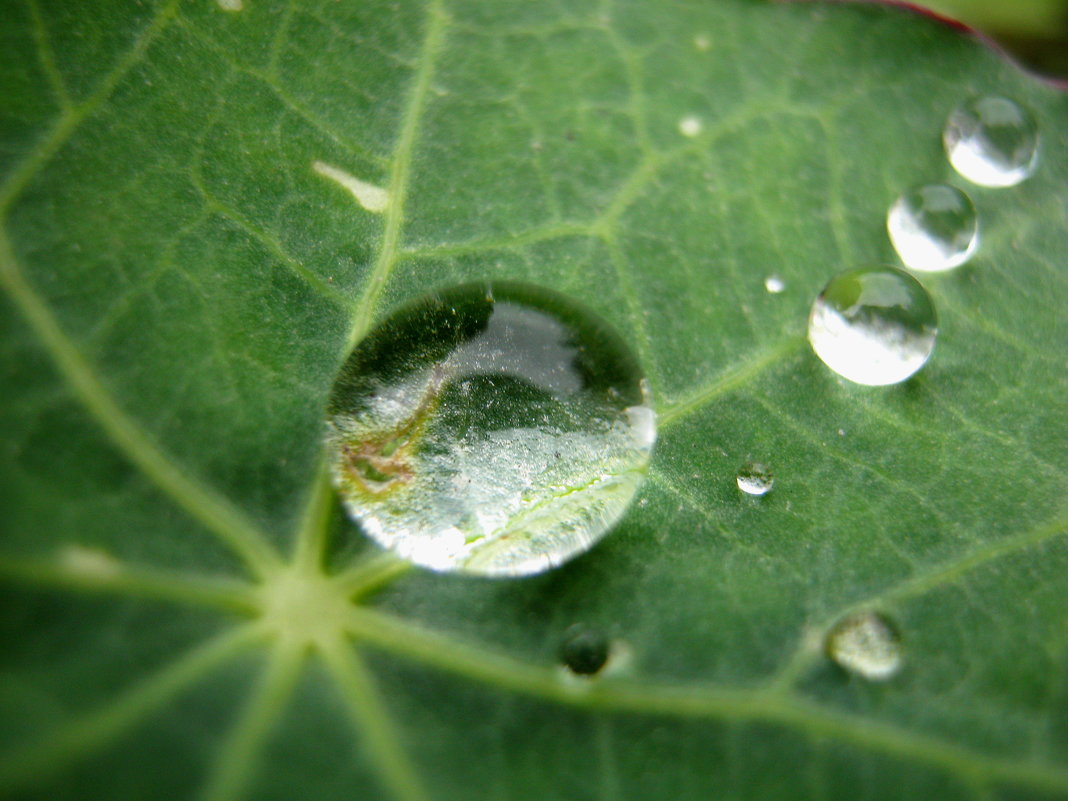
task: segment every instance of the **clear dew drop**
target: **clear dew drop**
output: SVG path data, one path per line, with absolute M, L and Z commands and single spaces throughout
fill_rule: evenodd
M 917 280 L 903 270 L 879 266 L 847 270 L 834 277 L 824 288 L 813 304 L 809 320 L 808 337 L 813 350 L 826 365 L 845 378 L 863 385 L 887 385 L 902 382 L 917 372 L 928 360 L 934 348 L 937 331 L 937 316 L 929 295 Z
M 544 289 L 511 282 L 467 284 L 432 294 L 397 310 L 356 346 L 343 367 L 328 405 L 326 441 L 332 476 L 348 515 L 375 541 L 413 563 L 436 570 L 494 576 L 518 576 L 542 572 L 585 552 L 619 520 L 640 487 L 655 439 L 655 417 L 638 363 L 623 341 L 599 317 L 572 300 Z
M 902 666 L 902 655 L 900 639 L 895 628 L 886 618 L 874 612 L 862 612 L 845 618 L 836 624 L 827 635 L 826 652 L 831 659 L 847 671 L 872 681 L 885 681 L 897 674 Z
M 777 275 L 771 275 L 765 278 L 764 284 L 766 291 L 772 294 L 778 294 L 783 292 L 786 287 L 785 283 L 782 278 Z
M 943 134 L 943 143 L 950 162 L 961 175 L 976 184 L 991 187 L 1006 187 L 1018 184 L 1032 174 L 1037 163 L 1038 147 L 1038 126 L 1030 112 L 1006 97 L 987 96 L 968 100 L 955 109 L 948 118 Z
M 611 648 L 609 640 L 600 632 L 580 624 L 576 624 L 567 631 L 560 647 L 559 657 L 564 666 L 573 674 L 580 676 L 591 676 L 600 672 L 608 661 Z
M 928 185 L 911 190 L 901 195 L 890 208 L 887 218 L 887 228 L 890 239 L 905 266 L 913 270 L 935 272 L 949 270 L 964 264 L 975 252 L 979 242 L 978 219 L 974 205 L 969 197 L 957 188 L 946 185 Z
M 739 469 L 736 478 L 738 489 L 749 495 L 756 496 L 763 496 L 770 492 L 774 485 L 774 475 L 767 466 L 759 462 L 748 462 Z

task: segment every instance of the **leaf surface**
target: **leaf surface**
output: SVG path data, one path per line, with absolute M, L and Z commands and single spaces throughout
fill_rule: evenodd
M 73 4 L 30 0 L 10 7 L 0 50 L 0 281 L 2 662 L 0 666 L 0 796 L 45 799 L 581 799 L 830 798 L 1050 799 L 1068 796 L 1068 516 L 1066 254 L 1068 243 L 1068 99 L 955 30 L 898 8 L 839 4 L 477 1 L 272 3 L 268 0 Z M 410 571 L 376 551 L 339 511 L 318 467 L 322 412 L 335 375 L 351 345 L 392 308 L 435 287 L 487 277 L 533 281 L 582 300 L 614 324 L 640 355 L 657 401 L 660 440 L 640 498 L 616 530 L 588 554 L 542 577 L 496 582 Z M 808 308 L 825 281 L 847 266 L 895 261 L 883 227 L 887 206 L 908 186 L 945 181 L 967 188 L 981 214 L 982 248 L 968 267 L 923 279 L 941 315 L 934 359 L 909 383 L 884 389 L 853 386 L 825 369 L 803 341 Z M 947 112 L 975 94 L 1006 94 L 1034 111 L 1043 138 L 1038 172 L 1011 190 L 971 188 L 950 170 L 939 139 Z M 847 676 L 822 655 L 820 638 L 845 613 L 876 609 L 901 630 L 906 667 L 882 685 Z M 593 681 L 567 680 L 555 662 L 564 631 L 580 621 L 617 641 L 613 669 Z M 733 486 L 736 469 L 752 457 L 777 474 L 773 493 L 753 500 Z

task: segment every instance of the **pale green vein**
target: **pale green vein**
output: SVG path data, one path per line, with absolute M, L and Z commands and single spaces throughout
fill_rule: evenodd
M 48 308 L 23 276 L 15 259 L 5 233 L 0 232 L 0 284 L 6 289 L 76 395 L 111 438 L 116 446 L 176 503 L 193 517 L 201 522 L 238 555 L 257 576 L 267 575 L 279 566 L 280 560 L 264 534 L 231 502 L 190 476 L 163 453 L 150 436 L 115 401 L 91 367 L 62 329 Z
M 917 574 L 875 594 L 825 615 L 822 621 L 810 628 L 818 635 L 827 630 L 837 621 L 854 612 L 870 609 L 883 609 L 923 595 L 930 591 L 959 582 L 968 574 L 990 563 L 1039 545 L 1053 538 L 1068 534 L 1068 508 L 1062 510 L 1050 521 L 1022 533 L 985 544 L 925 572 Z M 769 687 L 785 692 L 820 658 L 819 648 L 804 637 L 798 647 L 782 666 L 769 683 Z
M 688 143 L 663 153 L 654 151 L 646 155 L 622 182 L 599 215 L 590 225 L 590 230 L 603 237 L 613 234 L 617 222 L 643 192 L 657 177 L 662 169 L 683 159 L 705 151 L 719 139 L 760 117 L 769 113 L 767 107 L 761 105 L 757 97 L 708 127 L 698 136 Z
M 141 60 L 150 45 L 175 17 L 180 0 L 169 0 L 160 9 L 132 46 L 102 80 L 95 90 L 82 102 L 60 116 L 38 144 L 0 186 L 0 218 L 5 216 L 13 202 L 38 172 L 66 142 L 83 121 L 105 102 L 128 72 Z
M 1024 453 L 1051 475 L 1062 475 L 1062 469 L 1058 466 L 1050 463 L 1041 458 L 1019 440 L 987 427 L 980 424 L 953 405 L 943 392 L 942 393 L 933 382 L 926 386 L 928 397 L 941 407 L 963 427 L 984 438 L 992 440 L 1016 453 Z
M 847 231 L 847 217 L 842 194 L 843 190 L 843 182 L 836 145 L 831 127 L 820 117 L 816 117 L 823 131 L 828 173 L 828 189 L 827 193 L 828 217 L 837 248 L 840 264 L 853 264 L 853 255 L 851 241 Z
M 628 108 L 635 130 L 636 137 L 640 150 L 647 156 L 654 152 L 648 129 L 648 116 L 645 105 L 646 98 L 640 60 L 632 48 L 628 46 L 616 30 L 612 23 L 610 9 L 602 9 L 602 13 L 609 15 L 605 30 L 608 40 L 622 63 L 628 90 Z
M 251 614 L 259 608 L 258 600 L 252 585 L 234 579 L 195 575 L 115 561 L 114 565 L 104 561 L 100 570 L 89 569 L 83 570 L 64 562 L 61 556 L 53 559 L 20 559 L 0 555 L 0 577 L 35 587 L 99 594 L 109 594 L 140 599 L 161 600 L 225 610 L 241 614 Z
M 54 51 L 50 43 L 48 33 L 41 15 L 38 0 L 27 0 L 29 12 L 31 17 L 32 31 L 34 42 L 42 68 L 44 72 L 61 111 L 65 113 L 69 111 L 71 104 L 70 97 L 55 61 Z
M 277 81 L 274 76 L 255 69 L 244 66 L 234 60 L 230 52 L 215 41 L 198 30 L 185 20 L 180 18 L 178 24 L 193 38 L 213 51 L 224 65 L 236 74 L 246 76 L 256 81 L 273 94 L 285 109 L 317 131 L 346 152 L 360 158 L 366 158 L 377 166 L 383 165 L 385 161 L 382 156 L 355 142 L 349 140 L 314 114 Z
M 300 260 L 289 254 L 278 239 L 250 221 L 243 214 L 214 197 L 205 187 L 197 183 L 196 187 L 202 196 L 209 211 L 213 212 L 228 220 L 266 248 L 277 260 L 318 294 L 344 310 L 351 310 L 352 304 L 348 297 L 335 286 L 325 281 Z
M 340 691 L 358 737 L 362 738 L 365 746 L 384 783 L 399 801 L 428 801 L 429 797 L 420 782 L 417 771 L 404 749 L 388 711 L 382 703 L 372 676 L 350 644 L 339 639 L 322 644 L 321 651 L 324 660 Z
M 293 559 L 293 564 L 297 569 L 313 575 L 318 575 L 322 573 L 324 555 L 328 544 L 328 534 L 334 497 L 330 482 L 328 467 L 321 459 L 314 476 L 297 533 Z
M 916 505 L 926 509 L 939 524 L 947 531 L 952 527 L 944 518 L 937 504 L 917 489 L 913 484 L 887 473 L 864 461 L 853 458 L 813 433 L 808 427 L 768 401 L 758 393 L 747 394 L 749 402 L 761 407 L 771 416 L 777 419 L 799 437 L 828 458 L 875 477 L 889 487 L 910 496 Z M 883 538 L 888 547 L 896 553 L 910 567 L 915 567 L 915 559 L 901 550 L 900 546 L 891 538 Z
M 285 40 L 295 11 L 296 0 L 288 0 L 283 11 L 274 34 L 271 40 L 267 69 L 267 75 L 274 79 L 278 78 L 278 62 L 285 44 Z
M 598 716 L 594 722 L 597 760 L 599 766 L 600 786 L 601 790 L 600 795 L 601 801 L 620 801 L 624 798 L 621 788 L 620 772 L 618 767 L 616 755 L 617 751 L 611 727 L 611 722 L 603 716 Z
M 638 296 L 624 255 L 614 230 L 605 232 L 603 237 L 608 250 L 610 261 L 619 283 L 619 288 L 628 309 L 628 314 L 636 336 L 635 343 L 639 359 L 644 366 L 654 390 L 659 390 L 657 378 L 653 372 L 654 367 L 658 362 L 653 357 L 652 342 L 646 321 L 644 310 Z
M 555 669 L 527 663 L 494 651 L 421 629 L 395 618 L 365 609 L 355 609 L 348 622 L 353 635 L 393 654 L 495 687 L 575 707 L 686 718 L 763 722 L 780 725 L 816 738 L 828 738 L 863 749 L 932 766 L 971 781 L 1011 783 L 1044 790 L 1068 792 L 1068 773 L 1051 765 L 1007 759 L 961 747 L 941 739 L 877 721 L 831 710 L 785 693 L 765 690 L 693 686 L 606 679 L 594 685 L 578 687 L 561 681 Z
M 347 337 L 346 352 L 360 339 L 367 329 L 389 277 L 397 261 L 412 159 L 419 126 L 434 71 L 434 65 L 444 39 L 447 17 L 441 0 L 431 0 L 427 14 L 426 31 L 415 77 L 402 117 L 399 137 L 392 160 L 388 190 L 389 202 L 385 210 L 385 226 L 379 251 L 354 314 Z
M 1068 508 L 1059 511 L 1051 521 L 1019 534 L 982 545 L 959 558 L 905 581 L 898 586 L 873 597 L 866 602 L 867 606 L 895 603 L 921 595 L 933 589 L 955 582 L 965 575 L 986 564 L 1041 544 L 1053 538 L 1068 533 Z
M 610 235 L 614 232 L 614 225 L 622 215 L 656 176 L 666 159 L 651 153 L 645 157 L 620 185 L 609 202 L 590 228 L 601 236 Z
M 151 714 L 249 648 L 264 636 L 261 628 L 250 625 L 242 625 L 208 641 L 115 699 L 97 711 L 75 719 L 41 741 L 15 751 L 0 764 L 0 787 L 7 793 L 49 776 L 54 776 L 64 767 L 105 747 L 126 732 L 145 721 Z
M 778 345 L 758 354 L 749 360 L 718 376 L 707 384 L 672 402 L 665 404 L 658 413 L 658 424 L 661 429 L 671 426 L 703 408 L 710 402 L 726 393 L 743 386 L 762 372 L 792 356 L 806 341 L 804 337 L 796 336 L 784 340 Z
M 732 547 L 758 554 L 760 558 L 767 558 L 767 554 L 759 550 L 751 540 L 743 533 L 729 531 L 715 516 L 705 503 L 701 502 L 681 486 L 677 480 L 660 472 L 651 470 L 648 479 L 652 484 L 673 495 L 706 520 Z M 805 587 L 809 582 L 808 576 L 802 574 L 792 560 L 779 561 L 779 572 L 784 576 L 787 572 L 796 580 L 799 587 Z
M 245 796 L 264 744 L 272 728 L 289 703 L 304 660 L 305 650 L 301 645 L 282 639 L 273 648 L 262 676 L 217 754 L 213 770 L 200 796 L 203 801 L 235 801 Z
M 496 251 L 514 251 L 533 244 L 570 237 L 590 237 L 596 235 L 589 224 L 561 222 L 504 236 L 463 242 L 446 243 L 418 248 L 402 249 L 397 254 L 398 261 L 418 259 L 443 258 L 478 254 Z
M 330 579 L 347 598 L 358 599 L 389 583 L 395 579 L 409 572 L 413 567 L 412 563 L 400 558 L 389 552 L 380 552 L 369 558 L 363 559 Z

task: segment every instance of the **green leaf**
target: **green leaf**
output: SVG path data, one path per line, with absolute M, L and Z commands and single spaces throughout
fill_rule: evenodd
M 971 39 L 929 19 L 887 6 L 721 2 L 265 1 L 68 2 L 9 3 L 2 32 L 0 303 L 0 572 L 4 576 L 0 692 L 0 796 L 32 799 L 798 799 L 1050 799 L 1068 796 L 1067 326 L 1068 100 Z M 612 322 L 640 355 L 658 401 L 660 440 L 640 501 L 602 544 L 565 567 L 528 580 L 486 581 L 410 570 L 377 552 L 339 511 L 318 465 L 323 406 L 348 348 L 391 308 L 434 287 L 488 276 L 538 282 L 586 302 Z M 803 341 L 809 304 L 829 277 L 851 265 L 895 261 L 883 227 L 886 208 L 908 186 L 943 180 L 967 188 L 980 212 L 983 244 L 970 266 L 924 279 L 941 317 L 934 359 L 909 383 L 880 389 L 851 385 L 826 370 Z M 1005 93 L 1034 111 L 1043 141 L 1035 176 L 1013 189 L 970 188 L 947 166 L 939 136 L 947 113 L 964 98 Z M 845 613 L 880 612 L 900 633 L 905 667 L 884 684 L 846 675 L 823 656 L 821 638 Z M 616 641 L 605 675 L 570 681 L 556 664 L 562 639 L 577 622 Z M 765 499 L 742 496 L 733 475 L 748 458 L 770 465 L 777 485 Z M 786 284 L 778 295 L 763 288 L 772 273 Z

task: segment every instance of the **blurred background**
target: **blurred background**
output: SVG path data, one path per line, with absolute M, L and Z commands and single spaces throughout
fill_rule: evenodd
M 1001 44 L 1020 62 L 1033 71 L 1060 79 L 1068 79 L 1068 0 L 911 0 L 918 5 L 926 6 L 939 13 L 957 19 L 990 36 Z

